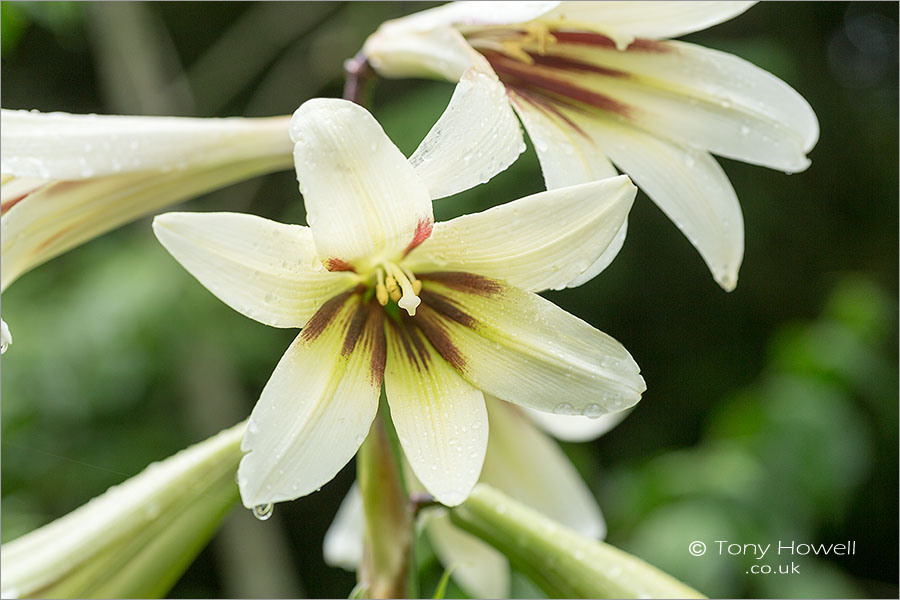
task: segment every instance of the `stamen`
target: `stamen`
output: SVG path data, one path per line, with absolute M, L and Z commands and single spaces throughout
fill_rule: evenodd
M 401 288 L 403 293 L 401 298 L 397 302 L 400 307 L 407 311 L 410 316 L 415 316 L 416 309 L 421 302 L 413 286 L 411 279 L 415 280 L 411 273 L 402 269 L 393 263 L 387 263 L 386 268 L 390 270 L 396 282 Z
M 383 306 L 387 305 L 389 299 L 389 295 L 385 285 L 384 272 L 380 267 L 376 272 L 377 283 L 375 289 L 376 297 L 380 305 Z
M 390 296 L 390 298 L 396 302 L 400 300 L 401 296 L 401 292 L 394 277 L 389 274 L 386 279 L 386 289 Z

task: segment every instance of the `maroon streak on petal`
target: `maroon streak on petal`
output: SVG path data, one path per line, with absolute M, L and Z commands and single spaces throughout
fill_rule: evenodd
M 483 53 L 504 83 L 511 76 L 516 78 L 513 85 L 547 92 L 592 106 L 602 110 L 615 113 L 625 117 L 629 117 L 630 110 L 629 106 L 610 97 L 581 87 L 576 84 L 561 78 L 539 72 L 534 66 L 515 61 L 499 53 L 493 52 Z
M 332 272 L 339 271 L 351 271 L 355 272 L 355 268 L 344 260 L 336 258 L 327 258 L 323 263 L 327 270 Z
M 444 295 L 429 291 L 423 290 L 419 296 L 422 302 L 443 316 L 458 323 L 467 327 L 473 328 L 476 324 L 476 320 L 470 315 L 458 308 L 455 303 Z
M 405 256 L 423 242 L 430 237 L 433 229 L 433 219 L 429 218 L 419 220 L 412 240 L 404 251 L 403 256 Z
M 502 293 L 504 285 L 499 282 L 483 276 L 465 272 L 438 271 L 438 272 L 423 273 L 416 276 L 423 281 L 424 286 L 429 280 L 450 288 L 483 296 L 492 296 Z
M 410 317 L 405 317 L 398 322 L 389 319 L 388 322 L 391 329 L 390 334 L 397 340 L 399 340 L 405 354 L 409 363 L 413 366 L 420 372 L 428 368 L 431 358 L 423 340 L 420 337 L 418 330 L 411 326 Z
M 518 97 L 528 102 L 549 116 L 555 116 L 561 120 L 593 144 L 592 138 L 579 126 L 566 115 L 548 98 L 544 96 L 532 93 L 512 85 L 507 85 L 513 104 L 518 104 L 516 98 Z
M 384 313 L 381 307 L 370 301 L 368 304 L 368 316 L 365 327 L 364 340 L 365 345 L 371 344 L 370 381 L 380 387 L 383 378 L 386 362 L 386 343 L 383 323 L 384 319 Z
M 363 332 L 364 326 L 368 317 L 367 304 L 360 303 L 349 322 L 341 350 L 341 355 L 345 357 L 349 356 L 353 351 Z
M 614 41 L 606 36 L 597 33 L 578 31 L 562 31 L 556 30 L 551 32 L 557 43 L 564 44 L 584 45 L 597 46 L 617 50 L 616 45 Z M 631 42 L 624 51 L 639 51 L 661 53 L 667 53 L 673 51 L 672 47 L 662 42 L 653 40 L 638 38 Z
M 33 191 L 21 195 L 17 197 L 8 200 L 0 206 L 0 215 L 4 214 L 10 209 L 22 200 L 29 196 Z
M 363 286 L 358 286 L 356 289 L 341 293 L 325 302 L 309 320 L 303 328 L 301 334 L 304 339 L 308 341 L 313 341 L 323 332 L 327 325 L 331 323 L 350 297 L 354 294 L 358 293 Z
M 418 312 L 415 318 L 415 324 L 435 349 L 449 364 L 462 373 L 465 371 L 466 362 L 459 350 L 450 338 L 446 330 L 446 325 L 441 321 L 445 319 L 428 306 L 423 304 L 418 308 Z
M 629 73 L 622 71 L 561 56 L 547 55 L 543 55 L 535 53 L 529 53 L 535 64 L 545 67 L 556 69 L 571 71 L 579 71 L 590 72 L 613 77 L 630 77 Z

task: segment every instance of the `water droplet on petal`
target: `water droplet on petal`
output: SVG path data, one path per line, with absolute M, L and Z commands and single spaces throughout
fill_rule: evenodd
M 583 409 L 582 414 L 587 417 L 594 419 L 598 418 L 604 414 L 602 407 L 597 404 L 589 404 Z
M 571 404 L 565 403 L 560 403 L 554 408 L 553 412 L 557 414 L 573 414 L 575 408 Z
M 272 516 L 274 509 L 273 503 L 268 503 L 255 506 L 252 509 L 252 513 L 255 518 L 262 521 L 268 520 Z

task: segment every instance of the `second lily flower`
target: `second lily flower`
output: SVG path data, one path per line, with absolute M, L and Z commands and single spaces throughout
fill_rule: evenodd
M 505 168 L 521 151 L 521 136 L 497 78 L 472 70 L 464 78 L 445 113 L 409 162 L 365 109 L 343 100 L 312 99 L 297 110 L 291 124 L 295 163 L 311 226 L 284 225 L 249 215 L 171 213 L 156 218 L 153 228 L 163 245 L 214 294 L 243 314 L 275 327 L 302 327 L 302 331 L 280 361 L 252 413 L 242 447 L 246 452 L 237 476 L 244 505 L 250 507 L 305 496 L 331 479 L 356 454 L 375 416 L 383 383 L 402 447 L 417 478 L 444 505 L 462 503 L 478 479 L 487 447 L 488 424 L 484 393 L 541 411 L 597 416 L 634 406 L 645 388 L 638 366 L 620 343 L 532 292 L 565 287 L 584 273 L 613 241 L 631 207 L 636 190 L 626 176 L 536 194 L 484 212 L 434 224 L 431 199 L 476 185 Z M 482 148 L 483 161 L 461 160 L 465 148 Z M 483 153 L 485 139 L 499 145 Z M 457 168 L 472 162 L 472 171 Z

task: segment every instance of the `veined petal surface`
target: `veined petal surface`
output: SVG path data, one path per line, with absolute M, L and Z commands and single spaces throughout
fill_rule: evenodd
M 406 158 L 387 136 L 372 114 L 352 102 L 336 99 L 313 99 L 305 103 L 294 113 L 291 123 L 291 136 L 295 143 L 294 151 L 295 167 L 307 210 L 307 217 L 320 259 L 330 270 L 339 270 L 347 265 L 368 268 L 384 259 L 396 259 L 425 231 L 430 231 L 433 220 L 431 199 L 428 190 Z
M 155 217 L 153 224 L 154 232 L 165 248 L 210 291 L 235 310 L 262 323 L 276 327 L 302 327 L 327 300 L 356 285 L 356 276 L 345 272 L 330 273 L 319 263 L 310 230 L 303 226 L 282 224 L 252 215 L 236 213 L 168 213 Z
M 465 72 L 456 87 L 448 106 L 409 160 L 419 177 L 427 186 L 432 199 L 446 197 L 486 182 L 513 163 L 525 147 L 518 121 L 507 100 L 505 88 L 483 59 L 479 57 L 480 68 L 471 68 Z
M 330 300 L 310 320 L 279 362 L 252 413 L 241 447 L 247 453 L 241 461 L 237 478 L 244 506 L 248 507 L 294 499 L 313 492 L 331 479 L 354 455 L 366 437 L 377 410 L 384 369 L 385 351 L 382 312 L 375 302 L 363 303 L 360 294 L 348 292 Z
M 578 122 L 579 126 L 602 145 L 617 165 L 633 179 L 683 232 L 700 253 L 719 285 L 727 291 L 734 290 L 743 256 L 744 244 L 743 219 L 738 199 L 727 177 L 718 163 L 707 152 L 680 145 L 624 125 L 612 119 L 584 119 Z
M 436 224 L 431 237 L 409 255 L 407 262 L 414 271 L 465 271 L 504 281 L 521 288 L 533 291 L 564 288 L 591 267 L 615 239 L 627 216 L 637 190 L 626 175 L 612 178 L 539 193 L 478 213 Z
M 448 506 L 455 506 L 465 500 L 479 477 L 488 441 L 488 423 L 483 394 L 465 381 L 451 365 L 447 363 L 418 330 L 410 325 L 410 318 L 399 321 L 387 320 L 387 364 L 384 381 L 392 420 L 405 454 L 416 477 L 437 500 Z
M 418 77 L 445 79 L 449 81 L 457 81 L 469 68 L 480 63 L 483 59 L 465 40 L 458 31 L 449 26 L 427 27 L 421 29 L 400 19 L 395 21 L 388 21 L 366 40 L 363 51 L 370 65 L 383 77 L 391 78 Z
M 469 273 L 435 272 L 420 275 L 423 287 L 416 323 L 439 353 L 476 388 L 509 402 L 560 414 L 581 414 L 596 416 L 625 409 L 635 404 L 645 388 L 638 366 L 620 343 L 539 296 L 498 281 Z
M 258 158 L 290 155 L 291 149 L 287 117 L 257 118 L 209 118 L 147 117 L 108 115 L 81 115 L 56 112 L 48 113 L 20 110 L 1 110 L 0 115 L 0 172 L 17 176 L 59 180 L 72 180 L 145 171 L 171 171 Z
M 528 67 L 529 76 L 548 89 L 558 86 L 601 96 L 616 107 L 620 117 L 631 124 L 653 134 L 742 161 L 787 171 L 800 171 L 810 165 L 806 155 L 818 139 L 818 124 L 814 112 L 803 97 L 777 77 L 736 56 L 692 44 L 675 41 L 649 42 L 619 52 L 601 35 L 559 33 L 559 43 L 552 45 L 546 56 L 535 56 L 536 63 Z
M 0 256 L 3 289 L 25 272 L 107 231 L 164 207 L 250 177 L 282 169 L 290 165 L 290 153 L 281 155 L 160 173 L 142 172 L 71 181 L 51 181 L 42 186 L 35 187 L 28 193 L 7 197 L 5 188 L 19 179 L 3 179 L 3 215 L 0 221 L 2 245 Z
M 611 1 L 595 2 L 565 1 L 539 17 L 539 21 L 547 25 L 567 29 L 577 29 L 601 33 L 615 40 L 621 50 L 636 38 L 658 39 L 675 37 L 707 28 L 737 16 L 752 6 L 756 2 L 726 1 L 671 1 Z
M 480 480 L 498 489 L 587 537 L 600 538 L 605 536 L 606 526 L 600 509 L 590 490 L 571 462 L 559 446 L 537 428 L 525 415 L 519 407 L 488 396 L 486 400 L 491 430 L 488 452 Z M 571 416 L 570 419 L 588 418 Z

